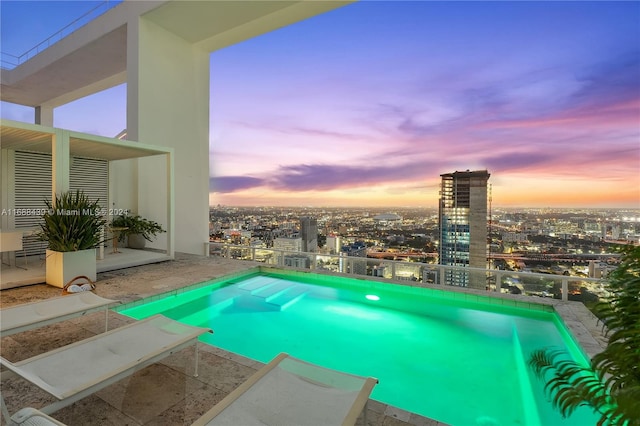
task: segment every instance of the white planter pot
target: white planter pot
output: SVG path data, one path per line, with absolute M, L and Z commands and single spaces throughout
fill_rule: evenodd
M 138 249 L 144 249 L 146 245 L 146 240 L 142 235 L 138 234 L 129 234 L 128 237 L 128 246 L 129 248 Z
M 87 250 L 68 252 L 61 252 L 46 250 L 46 283 L 53 286 L 61 288 L 74 278 L 82 275 L 86 276 L 95 282 L 97 277 L 96 258 L 96 249 L 87 249 Z

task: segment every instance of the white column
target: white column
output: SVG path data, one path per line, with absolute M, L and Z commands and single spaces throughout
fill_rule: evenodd
M 0 210 L 5 209 L 10 213 L 15 207 L 15 150 L 0 149 Z M 2 214 L 0 217 L 0 228 L 5 229 L 12 229 L 15 224 L 15 216 L 12 214 Z
M 173 258 L 175 250 L 175 191 L 174 184 L 175 180 L 174 171 L 174 152 L 166 155 L 166 166 L 167 170 L 166 177 L 167 192 L 168 191 L 166 208 L 167 220 L 167 237 L 166 245 L 167 255 Z
M 128 25 L 127 56 L 127 127 L 129 139 L 149 144 L 174 148 L 175 195 L 168 194 L 157 182 L 165 182 L 162 172 L 167 170 L 160 159 L 140 159 L 138 166 L 138 213 L 161 223 L 167 228 L 169 219 L 166 205 L 171 197 L 175 197 L 175 250 L 189 253 L 202 254 L 202 243 L 208 241 L 209 173 L 209 52 L 197 48 L 163 28 L 141 17 Z M 168 234 L 161 234 L 157 241 L 161 245 Z
M 52 203 L 55 199 L 56 195 L 69 190 L 70 186 L 70 153 L 69 132 L 61 129 L 56 129 L 52 139 Z
M 54 127 L 53 122 L 53 106 L 40 105 L 40 106 L 35 107 L 35 124 L 37 124 L 50 127 Z

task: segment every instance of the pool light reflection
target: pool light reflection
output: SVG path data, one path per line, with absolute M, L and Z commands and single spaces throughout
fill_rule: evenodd
M 380 297 L 376 295 L 370 294 L 369 294 L 365 296 L 367 300 L 376 301 L 380 300 Z

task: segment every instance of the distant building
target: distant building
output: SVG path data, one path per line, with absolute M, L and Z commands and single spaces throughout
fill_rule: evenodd
M 223 231 L 225 240 L 229 241 L 231 243 L 240 245 L 245 244 L 249 244 L 251 239 L 252 233 L 248 231 L 237 229 L 227 229 Z
M 387 226 L 399 223 L 402 223 L 403 218 L 395 213 L 385 213 L 374 216 L 373 220 L 377 225 Z
M 372 276 L 379 277 L 385 277 L 385 274 L 386 266 L 382 265 L 377 265 L 373 267 L 372 272 Z
M 366 243 L 359 241 L 348 245 L 343 246 L 340 253 L 344 256 L 348 256 L 350 259 L 345 263 L 344 259 L 340 259 L 340 272 L 349 273 L 359 275 L 366 275 L 367 271 L 367 262 L 366 258 L 367 252 Z M 357 259 L 353 259 L 353 257 L 365 258 L 361 260 Z
M 585 222 L 584 225 L 584 229 L 585 233 L 590 234 L 600 234 L 602 233 L 601 224 L 597 222 Z
M 305 255 L 300 254 L 298 255 L 284 255 L 284 266 L 289 267 L 309 269 L 311 264 L 311 260 Z
M 328 253 L 331 254 L 335 254 L 339 253 L 341 246 L 341 237 L 332 234 L 327 236 L 326 241 L 325 247 Z
M 620 239 L 621 232 L 620 231 L 620 226 L 618 225 L 613 225 L 611 228 L 611 238 L 614 240 L 616 240 Z
M 348 256 L 355 257 L 366 257 L 367 251 L 366 245 L 363 241 L 358 241 L 351 244 L 345 245 L 341 247 L 341 252 Z
M 510 232 L 503 232 L 502 235 L 502 240 L 503 242 L 507 242 L 524 243 L 528 241 L 528 237 L 527 234 L 522 233 Z
M 273 247 L 274 249 L 279 250 L 294 252 L 302 252 L 302 238 L 279 237 L 274 240 Z
M 598 278 L 596 279 L 602 278 L 606 275 L 607 267 L 606 262 L 602 262 L 594 260 L 590 260 L 589 263 L 588 272 L 589 278 Z
M 300 232 L 302 240 L 302 252 L 317 252 L 318 248 L 318 236 L 317 219 L 309 217 L 301 217 L 300 220 Z
M 442 175 L 439 205 L 439 227 L 440 231 L 439 264 L 463 267 L 487 268 L 487 185 L 490 174 L 485 170 L 475 171 L 455 172 Z M 450 285 L 484 287 L 484 282 L 472 283 L 470 274 L 462 271 L 448 270 L 445 274 L 445 283 Z M 484 277 L 478 276 L 479 281 Z

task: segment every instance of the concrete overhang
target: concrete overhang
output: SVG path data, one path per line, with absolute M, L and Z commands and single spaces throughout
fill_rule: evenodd
M 168 154 L 174 152 L 169 148 L 165 148 L 129 141 L 125 141 L 77 132 L 9 120 L 0 120 L 0 148 L 7 149 L 51 154 L 55 135 L 62 130 L 69 133 L 70 156 L 107 160 L 111 161 L 137 158 Z
M 208 0 L 203 1 L 191 0 L 145 1 L 125 0 L 125 1 L 12 70 L 0 70 L 0 100 L 31 107 L 44 106 L 55 107 L 126 82 L 127 35 L 128 23 L 141 16 L 192 43 L 198 48 L 211 52 L 351 3 L 354 0 L 301 0 L 279 1 L 264 0 L 250 1 Z

